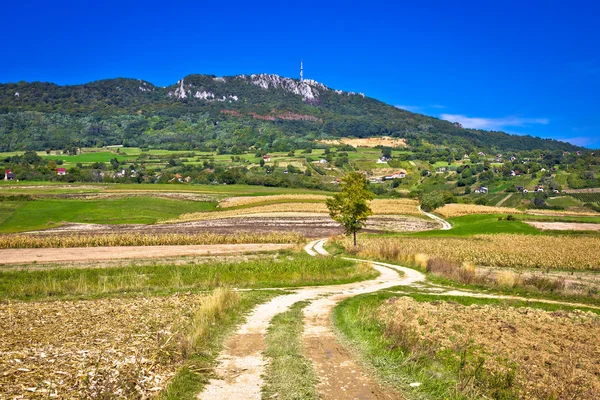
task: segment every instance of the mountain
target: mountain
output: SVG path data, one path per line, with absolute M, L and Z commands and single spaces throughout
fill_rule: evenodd
M 128 146 L 215 150 L 226 152 L 240 152 L 251 146 L 280 151 L 310 147 L 314 140 L 335 137 L 356 137 L 389 136 L 403 138 L 412 146 L 427 144 L 464 149 L 495 151 L 546 150 L 580 151 L 577 146 L 553 140 L 463 128 L 450 122 L 400 109 L 359 93 L 335 90 L 313 80 L 300 80 L 265 74 L 222 77 L 207 75 L 189 75 L 169 87 L 158 87 L 147 81 L 121 78 L 96 81 L 81 85 L 61 86 L 52 83 L 32 82 L 0 84 L 0 151 L 57 149 L 72 146 L 89 147 L 120 144 Z

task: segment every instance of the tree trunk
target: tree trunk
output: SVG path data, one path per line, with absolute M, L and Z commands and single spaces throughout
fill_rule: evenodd
M 356 232 L 356 231 L 353 232 L 354 240 L 354 247 L 358 246 L 357 245 Z

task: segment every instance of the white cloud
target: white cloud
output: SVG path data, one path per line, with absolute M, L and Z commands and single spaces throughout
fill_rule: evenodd
M 422 109 L 423 108 L 419 106 L 401 105 L 397 105 L 394 107 L 406 110 L 412 112 L 420 112 Z
M 579 137 L 562 138 L 556 139 L 563 141 L 568 142 L 574 145 L 583 147 L 594 144 L 595 142 L 592 137 L 579 136 Z
M 433 108 L 442 109 L 446 108 L 446 106 L 438 104 L 434 104 L 429 107 Z
M 536 124 L 548 125 L 549 121 L 547 118 L 527 118 L 511 116 L 496 118 L 468 117 L 464 115 L 456 114 L 441 114 L 439 118 L 452 122 L 457 122 L 466 128 L 492 130 L 501 130 L 507 127 L 520 127 Z

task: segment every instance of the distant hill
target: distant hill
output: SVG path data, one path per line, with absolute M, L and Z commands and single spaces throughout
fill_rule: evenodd
M 0 84 L 0 151 L 57 149 L 72 146 L 89 147 L 120 144 L 128 146 L 216 150 L 236 153 L 251 147 L 282 151 L 310 147 L 314 140 L 336 137 L 359 137 L 388 136 L 405 139 L 412 146 L 425 144 L 492 151 L 549 150 L 573 151 L 581 149 L 566 142 L 463 128 L 450 122 L 400 109 L 359 93 L 335 90 L 315 81 L 286 78 L 275 75 L 258 74 L 221 77 L 209 75 L 190 75 L 168 87 L 158 87 L 147 81 L 120 78 L 96 81 L 81 85 L 63 86 L 41 82 Z

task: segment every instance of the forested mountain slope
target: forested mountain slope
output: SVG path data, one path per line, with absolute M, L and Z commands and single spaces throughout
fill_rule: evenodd
M 578 150 L 576 146 L 557 141 L 463 128 L 447 121 L 402 110 L 362 94 L 335 90 L 312 80 L 299 80 L 264 74 L 221 77 L 206 75 L 190 75 L 168 87 L 158 87 L 146 81 L 122 78 L 97 81 L 81 85 L 61 86 L 50 83 L 28 82 L 0 84 L 0 151 L 58 149 L 73 146 L 90 147 L 121 144 L 128 146 L 216 150 L 233 153 L 243 151 L 251 146 L 282 151 L 311 146 L 314 140 L 331 137 L 351 137 L 388 136 L 404 138 L 413 146 L 425 143 L 471 149 L 507 151 L 512 150 Z

